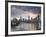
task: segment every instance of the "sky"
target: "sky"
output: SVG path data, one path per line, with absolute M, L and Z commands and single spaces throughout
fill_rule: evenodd
M 23 6 L 11 5 L 11 19 L 15 18 L 19 19 L 21 15 L 23 19 L 24 18 L 26 18 L 29 19 L 27 17 L 29 16 L 33 18 L 37 17 L 38 14 L 41 14 L 41 7 L 35 6 Z

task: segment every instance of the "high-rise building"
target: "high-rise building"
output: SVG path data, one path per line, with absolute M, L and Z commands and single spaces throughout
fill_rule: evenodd
M 20 18 L 21 19 L 22 19 L 21 15 Z
M 32 21 L 32 16 L 31 19 Z
M 24 22 L 24 17 L 23 20 Z
M 19 21 L 22 21 L 22 18 L 21 15 Z
M 28 20 L 30 20 L 30 16 L 28 16 Z

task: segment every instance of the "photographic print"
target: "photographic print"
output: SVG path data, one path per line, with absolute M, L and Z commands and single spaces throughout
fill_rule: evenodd
M 11 31 L 30 31 L 41 30 L 41 7 L 33 6 L 21 6 L 17 5 L 19 6 L 15 5 L 11 5 Z
M 16 34 L 14 35 L 19 34 L 33 34 L 37 33 L 35 34 L 39 33 L 43 33 L 44 29 L 43 30 L 44 26 L 43 28 L 44 24 L 43 21 L 44 23 L 43 16 L 44 12 L 43 8 L 44 10 L 44 5 L 43 4 L 39 4 L 27 3 L 20 3 L 12 2 L 8 2 L 8 35 L 11 35 Z

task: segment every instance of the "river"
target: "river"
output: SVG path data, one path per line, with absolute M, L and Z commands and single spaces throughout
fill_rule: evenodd
M 11 27 L 11 31 L 32 31 L 37 29 L 35 28 L 37 28 L 35 24 L 31 23 L 26 23 L 22 22 L 17 26 L 13 26 Z

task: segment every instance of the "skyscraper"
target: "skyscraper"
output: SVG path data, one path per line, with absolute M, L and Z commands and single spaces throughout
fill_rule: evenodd
M 30 16 L 28 16 L 28 20 L 30 20 Z

